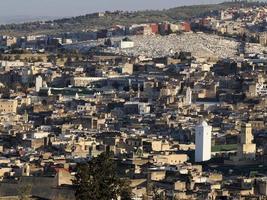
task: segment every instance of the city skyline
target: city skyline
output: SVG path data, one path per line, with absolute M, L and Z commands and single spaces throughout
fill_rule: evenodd
M 0 9 L 0 20 L 12 23 L 0 27 L 0 199 L 19 200 L 100 200 L 120 199 L 125 200 L 146 200 L 150 199 L 173 200 L 267 200 L 267 4 L 256 0 L 228 0 L 224 3 L 216 4 L 219 0 L 134 0 L 3 0 Z

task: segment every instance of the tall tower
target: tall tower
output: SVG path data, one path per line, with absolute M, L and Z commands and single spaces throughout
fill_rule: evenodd
M 241 125 L 241 137 L 240 144 L 238 150 L 238 156 L 240 160 L 245 160 L 250 159 L 248 160 L 255 159 L 256 149 L 256 144 L 253 143 L 252 125 L 249 123 L 245 123 Z
M 242 124 L 241 127 L 241 144 L 248 144 L 252 143 L 253 137 L 252 132 L 252 128 L 251 124 L 247 123 L 248 124 Z
M 192 91 L 190 87 L 188 87 L 186 91 L 186 97 L 185 102 L 186 100 L 186 105 L 191 105 L 192 101 Z
M 41 88 L 43 85 L 43 80 L 41 76 L 40 75 L 36 78 L 35 87 L 35 91 L 38 92 L 39 92 Z
M 206 121 L 204 121 L 195 127 L 195 146 L 196 144 L 195 151 L 195 162 L 200 162 L 207 161 L 211 159 L 211 137 L 212 127 L 208 125 Z

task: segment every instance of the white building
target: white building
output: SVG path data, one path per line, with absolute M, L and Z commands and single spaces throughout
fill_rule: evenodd
M 32 139 L 39 139 L 43 138 L 48 137 L 50 133 L 48 132 L 42 131 L 38 131 L 31 134 L 31 136 Z
M 75 86 L 76 87 L 85 87 L 94 82 L 95 82 L 107 79 L 106 77 L 73 77 L 71 80 L 71 85 Z
M 36 78 L 35 87 L 36 92 L 39 92 L 43 85 L 43 80 L 41 76 L 39 76 Z
M 186 91 L 186 103 L 185 101 L 186 105 L 191 105 L 192 103 L 192 91 L 190 87 L 188 87 Z
M 150 112 L 150 104 L 146 103 L 139 103 L 138 108 L 139 106 L 139 114 L 143 115 L 151 113 Z
M 0 67 L 4 67 L 5 71 L 10 71 L 15 69 L 20 68 L 25 66 L 25 63 L 20 61 L 0 61 Z
M 196 143 L 195 152 L 195 162 L 201 162 L 210 160 L 211 156 L 211 137 L 212 127 L 208 125 L 206 121 L 203 121 L 202 123 L 196 126 L 195 131 L 195 145 Z
M 129 39 L 130 38 L 124 38 L 123 40 L 119 41 L 118 45 L 120 49 L 122 49 L 133 48 L 134 46 L 134 42 Z

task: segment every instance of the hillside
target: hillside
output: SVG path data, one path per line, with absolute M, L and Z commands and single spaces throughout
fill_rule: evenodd
M 133 12 L 106 12 L 105 16 L 101 17 L 91 14 L 76 17 L 59 19 L 51 21 L 41 22 L 40 21 L 27 23 L 18 24 L 0 25 L 0 35 L 3 34 L 18 36 L 18 35 L 39 34 L 56 34 L 66 32 L 73 32 L 90 30 L 110 27 L 118 24 L 123 25 L 127 25 L 137 23 L 157 22 L 168 21 L 172 22 L 179 20 L 187 20 L 193 17 L 203 16 L 209 14 L 214 11 L 227 8 L 233 6 L 241 7 L 241 4 L 235 3 L 224 3 L 220 4 L 200 5 L 178 7 L 160 11 L 154 10 L 141 11 Z

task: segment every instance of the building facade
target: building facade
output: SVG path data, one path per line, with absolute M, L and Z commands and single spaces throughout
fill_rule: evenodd
M 202 123 L 196 126 L 195 131 L 195 142 L 196 146 L 195 153 L 195 162 L 201 162 L 210 160 L 211 156 L 211 135 L 212 127 L 208 125 L 206 121 L 203 121 Z

